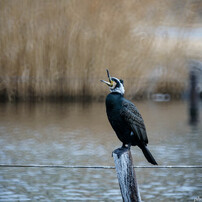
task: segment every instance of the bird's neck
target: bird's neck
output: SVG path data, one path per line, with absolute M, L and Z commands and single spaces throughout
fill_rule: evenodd
M 124 95 L 125 90 L 120 88 L 116 89 L 112 89 L 110 90 L 112 94 L 113 93 L 118 93 L 122 95 Z
M 123 97 L 125 95 L 119 92 L 113 91 L 115 92 L 111 92 L 110 94 L 117 95 L 119 95 Z
M 119 82 L 119 87 L 111 88 L 110 89 L 111 92 L 116 92 L 121 94 L 124 95 L 125 91 L 124 86 L 120 83 Z

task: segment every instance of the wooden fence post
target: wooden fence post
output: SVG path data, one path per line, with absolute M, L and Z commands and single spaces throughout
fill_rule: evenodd
M 114 159 L 117 175 L 121 192 L 123 201 L 126 202 L 141 202 L 141 199 L 140 194 L 138 189 L 138 185 L 136 179 L 135 171 L 133 165 L 132 156 L 130 150 L 127 148 L 119 148 L 115 150 L 114 150 L 112 154 Z

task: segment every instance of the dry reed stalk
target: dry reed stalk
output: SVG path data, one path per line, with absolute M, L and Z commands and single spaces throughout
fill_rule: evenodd
M 159 91 L 157 90 L 175 92 L 173 89 L 173 83 L 177 84 L 185 82 L 187 73 L 186 70 L 186 60 L 188 56 L 186 49 L 188 42 L 182 40 L 183 33 L 177 33 L 178 37 L 176 41 L 156 36 L 155 31 L 160 26 L 168 25 L 179 26 L 185 26 L 187 22 L 190 24 L 194 22 L 196 18 L 193 14 L 193 3 L 179 1 L 178 5 L 181 12 L 177 12 L 172 8 L 176 8 L 176 1 L 162 1 L 148 0 L 136 1 L 106 0 L 102 1 L 98 0 L 72 0 L 68 1 L 64 0 L 55 1 L 51 0 L 45 1 L 33 0 L 0 0 L 0 94 L 10 100 L 14 100 L 18 98 L 24 100 L 28 100 L 32 98 L 41 99 L 53 97 L 90 97 L 97 98 L 108 90 L 104 86 L 100 84 L 99 80 L 105 77 L 105 68 L 109 68 L 112 75 L 124 78 L 129 97 L 147 92 L 152 80 L 153 88 L 149 88 L 152 92 Z M 163 72 L 160 78 L 153 79 L 154 73 L 159 67 L 163 67 Z M 177 93 L 181 92 L 184 88 L 183 84 L 177 91 Z M 166 87 L 162 90 L 161 88 L 165 83 Z M 177 13 L 187 14 L 183 16 Z M 173 21 L 173 14 L 175 18 Z

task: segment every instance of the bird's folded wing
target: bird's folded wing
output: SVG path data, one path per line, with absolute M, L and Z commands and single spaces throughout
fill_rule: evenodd
M 131 103 L 125 103 L 122 108 L 120 112 L 121 116 L 125 121 L 131 128 L 134 133 L 138 136 L 139 140 L 146 144 L 148 143 L 148 139 L 147 137 L 146 130 L 143 119 L 142 118 L 136 107 Z

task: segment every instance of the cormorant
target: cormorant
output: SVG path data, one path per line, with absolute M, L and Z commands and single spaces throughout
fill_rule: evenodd
M 126 144 L 130 150 L 131 145 L 133 146 L 137 146 L 142 149 L 142 151 L 147 160 L 152 164 L 157 165 L 157 163 L 154 158 L 150 152 L 147 148 L 148 140 L 146 130 L 143 119 L 138 110 L 134 104 L 128 100 L 124 98 L 124 91 L 125 93 L 123 80 L 115 78 L 116 77 L 111 77 L 108 70 L 107 69 L 107 73 L 109 80 L 109 82 L 102 80 L 101 81 L 109 86 L 111 93 L 108 94 L 106 98 L 106 110 L 108 118 L 109 121 L 117 136 L 122 143 L 123 143 L 122 148 L 126 148 Z

